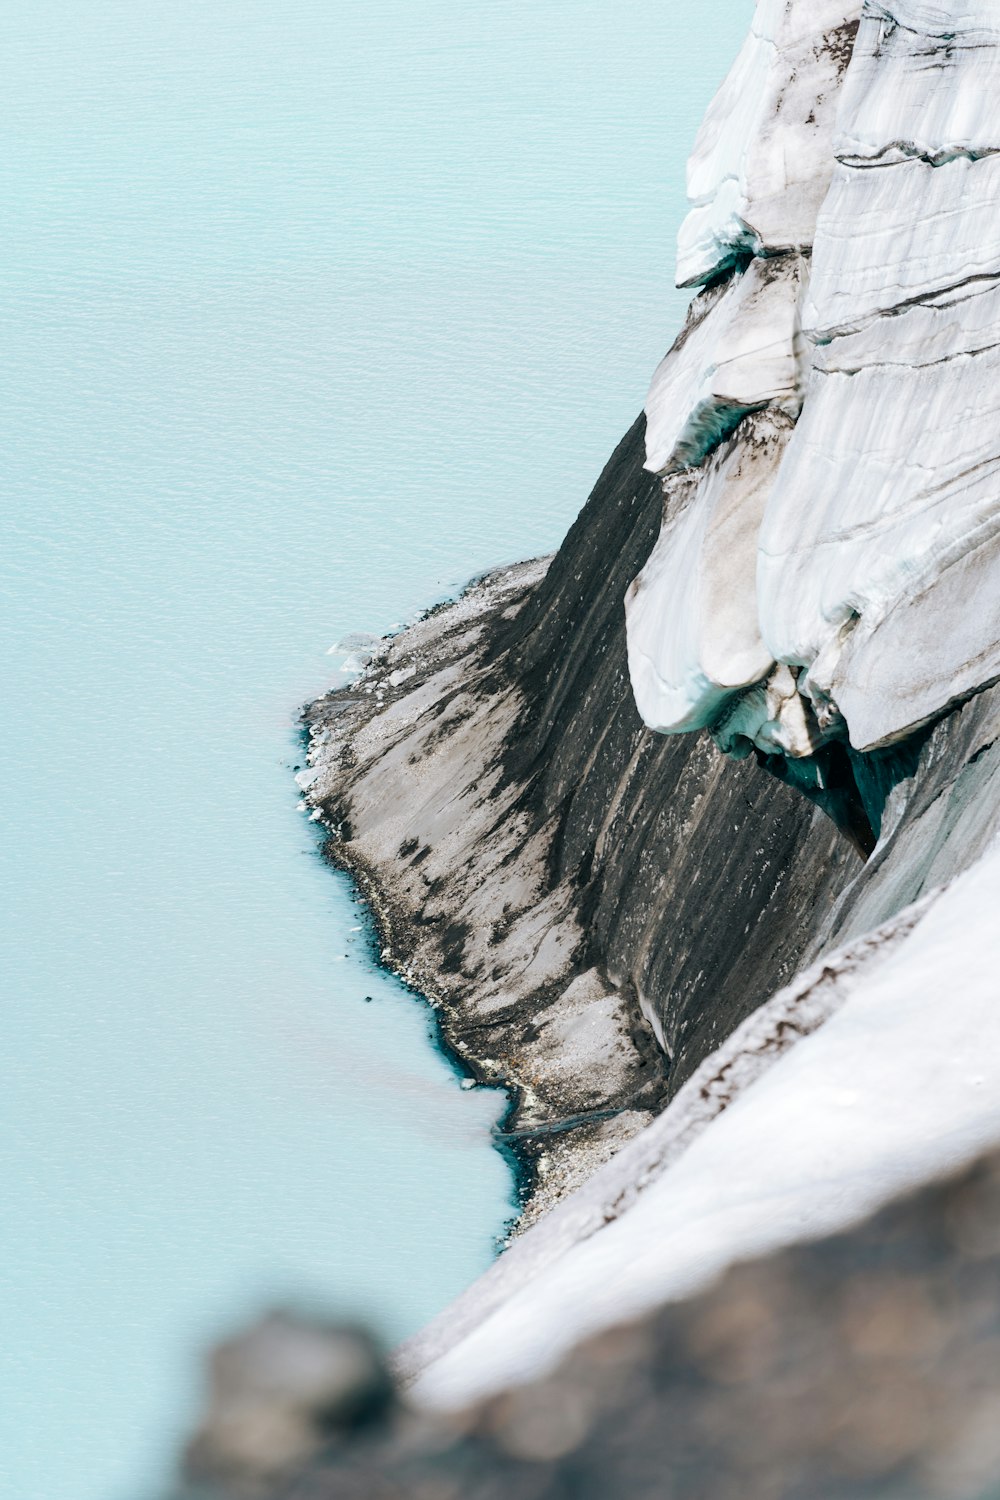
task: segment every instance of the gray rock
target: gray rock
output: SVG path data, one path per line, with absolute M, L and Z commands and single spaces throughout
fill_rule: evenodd
M 490 575 L 465 596 L 393 639 L 361 684 L 309 706 L 311 799 L 332 831 L 330 855 L 354 873 L 377 914 L 386 958 L 437 1004 L 447 1042 L 479 1077 L 511 1086 L 517 1099 L 506 1137 L 535 1175 L 534 1214 L 580 1182 L 652 1116 L 726 1035 L 795 972 L 821 921 L 860 864 L 856 853 L 815 806 L 768 775 L 756 762 L 723 759 L 707 735 L 688 739 L 655 737 L 639 721 L 628 678 L 623 603 L 626 585 L 642 565 L 659 531 L 660 484 L 644 470 L 642 420 L 624 438 L 553 561 Z

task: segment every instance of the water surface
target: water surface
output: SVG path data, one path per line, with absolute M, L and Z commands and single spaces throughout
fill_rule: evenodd
M 412 1331 L 487 1265 L 512 1204 L 509 1170 L 488 1142 L 498 1096 L 465 1091 L 433 1044 L 425 1011 L 371 964 L 350 889 L 317 861 L 314 831 L 295 809 L 296 706 L 330 682 L 329 647 L 349 630 L 386 630 L 482 568 L 554 547 L 640 400 L 684 305 L 670 284 L 685 151 L 750 13 L 744 0 L 701 0 L 697 6 L 521 0 L 479 4 L 402 0 L 32 0 L 0 20 L 3 63 L 0 258 L 4 832 L 0 894 L 4 932 L 0 1263 L 3 1492 L 21 1500 L 138 1500 L 158 1485 L 196 1397 L 190 1377 L 199 1349 L 261 1302 L 293 1296 L 372 1316 L 391 1340 Z

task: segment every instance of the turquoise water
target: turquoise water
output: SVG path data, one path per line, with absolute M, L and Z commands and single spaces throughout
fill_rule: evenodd
M 292 781 L 296 705 L 329 684 L 338 637 L 397 624 L 480 568 L 555 546 L 640 399 L 684 305 L 671 286 L 673 238 L 682 208 L 682 164 L 698 119 L 749 18 L 743 0 L 703 0 L 696 6 L 509 0 L 504 5 L 374 0 L 95 0 L 88 5 L 32 0 L 1 19 L 0 263 L 4 824 L 0 901 L 4 924 L 0 1264 L 0 1489 L 15 1500 L 140 1500 L 160 1483 L 197 1396 L 191 1372 L 204 1345 L 262 1303 L 290 1297 L 374 1317 L 388 1339 L 411 1332 L 486 1265 L 512 1204 L 509 1170 L 488 1144 L 499 1096 L 465 1091 L 433 1045 L 426 1012 L 369 962 L 363 921 L 345 884 L 321 865 Z

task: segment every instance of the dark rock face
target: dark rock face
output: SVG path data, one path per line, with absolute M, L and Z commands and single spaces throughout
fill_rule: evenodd
M 552 563 L 496 575 L 393 641 L 360 687 L 322 699 L 307 711 L 315 780 L 308 793 L 332 831 L 331 856 L 354 872 L 379 917 L 386 956 L 419 988 L 437 998 L 444 1034 L 473 1074 L 512 1087 L 517 1103 L 506 1134 L 533 1175 L 535 1216 L 583 1179 L 650 1119 L 739 1023 L 817 954 L 880 923 L 972 863 L 1000 827 L 1000 688 L 987 689 L 907 744 L 845 764 L 852 809 L 844 837 L 823 810 L 752 759 L 729 760 L 704 736 L 657 737 L 641 725 L 627 672 L 623 598 L 659 532 L 662 502 L 659 480 L 644 471 L 644 421 L 640 418 L 619 445 Z M 858 818 L 882 836 L 870 860 L 863 864 L 851 826 Z
M 1000 1492 L 1000 1157 L 994 1155 L 953 1181 L 925 1188 L 852 1232 L 734 1269 L 696 1300 L 664 1308 L 646 1323 L 612 1330 L 582 1345 L 547 1379 L 506 1393 L 449 1421 L 407 1413 L 401 1405 L 381 1407 L 381 1421 L 333 1431 L 318 1417 L 311 1430 L 311 1456 L 281 1471 L 201 1467 L 203 1500 L 253 1494 L 263 1500 L 571 1500 L 937 1500 L 994 1500 Z M 202 1453 L 211 1452 L 211 1427 L 202 1439 Z
M 668 1088 L 674 1093 L 712 1048 L 794 971 L 832 900 L 861 863 L 821 812 L 751 762 L 721 758 L 708 736 L 658 737 L 643 727 L 633 700 L 626 659 L 623 601 L 627 585 L 646 561 L 659 529 L 663 501 L 658 479 L 644 471 L 644 418 L 623 439 L 545 576 L 513 623 L 494 629 L 488 650 L 525 693 L 525 706 L 507 741 L 504 769 L 538 824 L 552 826 L 552 879 L 577 885 L 581 915 L 595 955 L 617 987 L 635 992 L 673 1060 Z
M 619 445 L 545 576 L 496 575 L 392 642 L 358 688 L 321 700 L 307 709 L 313 781 L 307 792 L 333 832 L 331 856 L 355 872 L 380 917 L 386 951 L 412 982 L 439 999 L 444 1034 L 474 1072 L 513 1087 L 518 1104 L 509 1135 L 549 1173 L 552 1202 L 640 1128 L 726 1035 L 795 971 L 835 899 L 861 864 L 858 855 L 820 810 L 753 762 L 722 758 L 707 736 L 658 737 L 641 725 L 627 672 L 623 598 L 658 533 L 662 504 L 659 481 L 644 471 L 644 420 L 640 418 Z M 569 1162 L 585 1146 L 586 1162 Z

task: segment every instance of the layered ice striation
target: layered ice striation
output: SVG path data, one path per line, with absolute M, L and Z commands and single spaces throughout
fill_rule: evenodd
M 707 286 L 695 298 L 688 325 L 654 376 L 648 401 L 647 467 L 664 477 L 662 537 L 626 599 L 631 674 L 639 710 L 649 726 L 666 733 L 709 726 L 724 749 L 808 761 L 833 740 L 867 752 L 900 741 L 1000 674 L 1000 150 L 1000 7 L 968 1 L 866 3 L 860 16 L 848 5 L 760 2 L 748 41 L 710 110 L 694 151 L 688 182 L 694 205 L 679 238 L 678 281 Z

